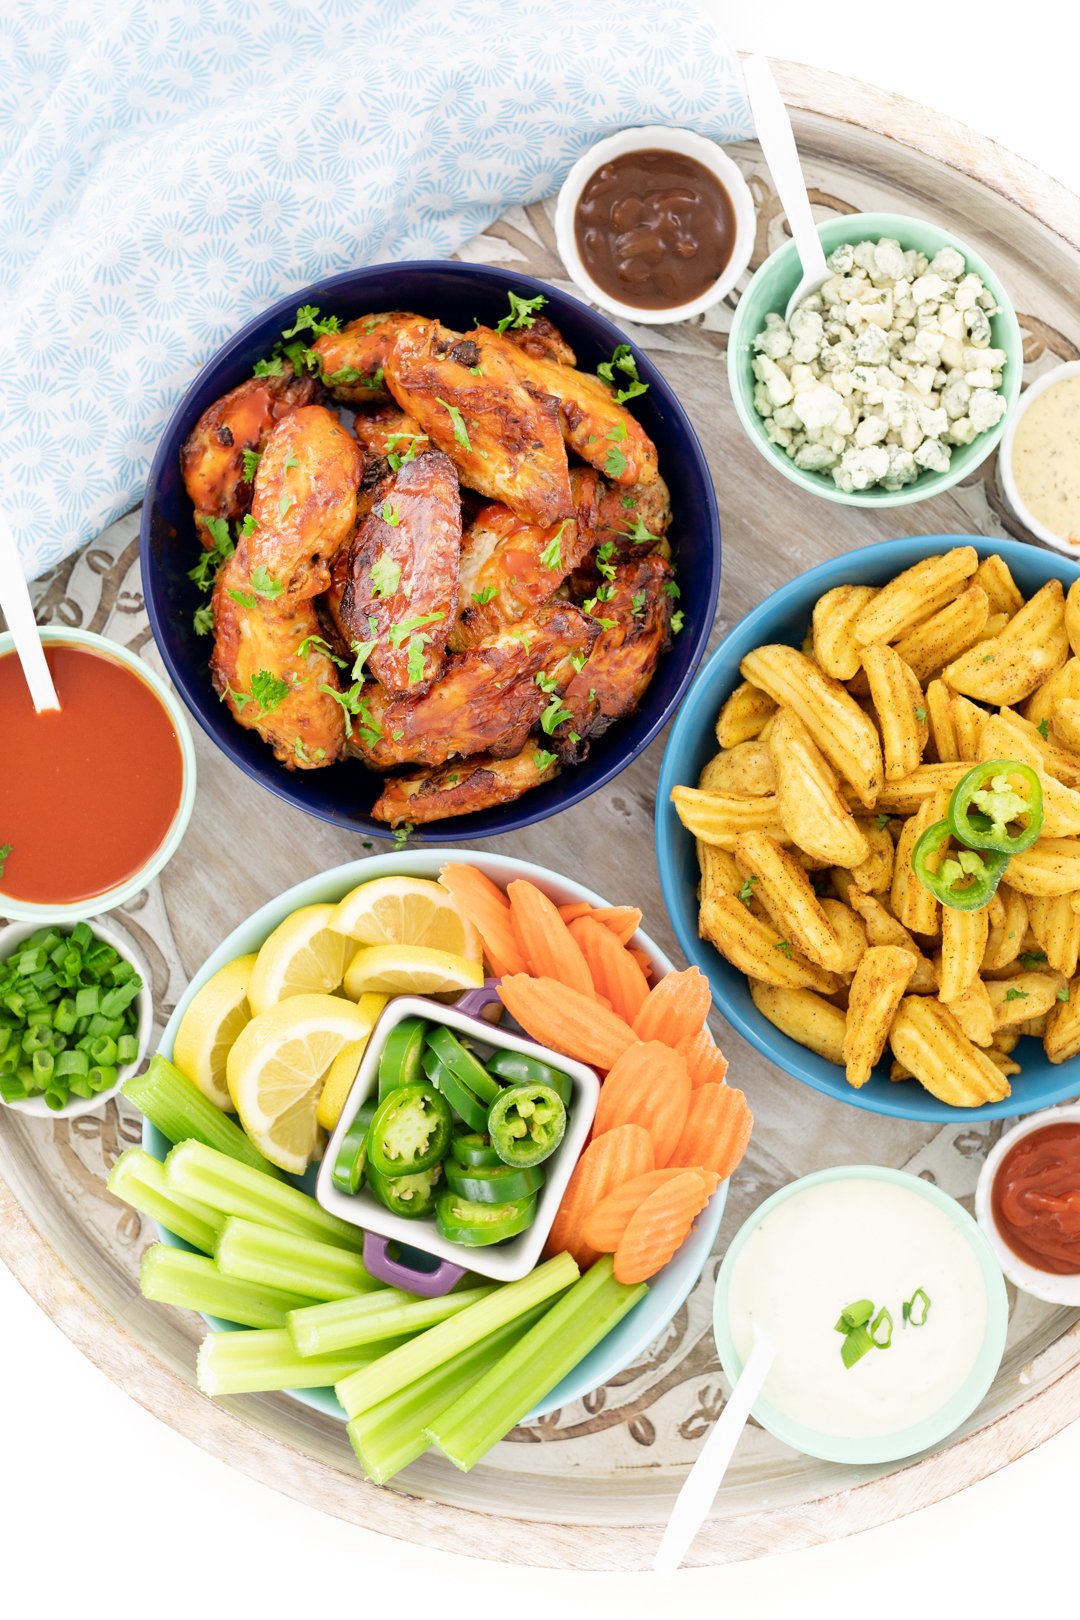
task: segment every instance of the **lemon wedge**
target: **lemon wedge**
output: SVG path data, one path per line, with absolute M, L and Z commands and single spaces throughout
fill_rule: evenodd
M 227 1086 L 246 1133 L 267 1159 L 282 1169 L 299 1175 L 321 1147 L 322 1133 L 316 1116 L 325 1076 L 345 1046 L 366 1040 L 374 1023 L 370 1013 L 340 996 L 314 992 L 292 995 L 252 1018 L 232 1046 L 226 1065 Z
M 226 1061 L 231 1047 L 252 1016 L 248 1001 L 248 987 L 257 956 L 253 953 L 235 959 L 219 970 L 197 993 L 183 1016 L 175 1038 L 172 1061 L 209 1099 L 225 1111 L 233 1111 L 234 1105 L 226 1085 Z
M 483 984 L 483 970 L 481 962 L 434 948 L 412 945 L 382 944 L 361 947 L 352 958 L 345 973 L 344 985 L 346 995 L 357 1001 L 365 993 L 378 992 L 388 995 L 451 993 L 479 987 Z
M 402 944 L 421 946 L 480 961 L 481 943 L 475 926 L 460 914 L 451 895 L 435 881 L 399 876 L 390 876 L 362 883 L 337 904 L 330 922 L 330 927 L 363 945 Z
M 343 1048 L 331 1065 L 326 1075 L 316 1110 L 317 1122 L 328 1132 L 332 1132 L 337 1124 L 371 1037 L 366 1037 Z M 368 993 L 362 996 L 358 1004 L 361 1011 L 370 1015 L 373 1025 L 389 999 L 385 994 Z
M 329 993 L 340 988 L 345 967 L 354 949 L 354 942 L 332 929 L 331 920 L 335 908 L 327 903 L 302 907 L 291 914 L 272 932 L 259 950 L 248 988 L 248 999 L 253 1013 L 259 1015 L 283 999 L 314 992 Z

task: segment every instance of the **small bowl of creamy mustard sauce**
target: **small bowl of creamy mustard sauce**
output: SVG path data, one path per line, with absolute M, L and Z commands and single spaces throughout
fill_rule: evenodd
M 729 1379 L 737 1378 L 749 1354 L 755 1325 L 776 1348 L 773 1364 L 752 1415 L 765 1429 L 794 1449 L 825 1460 L 866 1465 L 894 1461 L 934 1447 L 965 1422 L 986 1394 L 1000 1366 L 1009 1319 L 1002 1271 L 986 1238 L 958 1202 L 922 1178 L 878 1166 L 843 1166 L 804 1177 L 775 1193 L 750 1217 L 729 1247 L 718 1278 L 713 1321 L 721 1363 Z
M 1060 364 L 1042 375 L 1023 392 L 1004 434 L 999 454 L 1000 477 L 1005 496 L 1016 517 L 1037 539 L 1074 557 L 1080 557 L 1080 360 Z
M 1032 1113 L 999 1139 L 985 1161 L 976 1192 L 976 1215 L 1007 1278 L 1020 1290 L 1048 1303 L 1080 1307 L 1080 1104 L 1071 1104 Z
M 573 281 L 590 300 L 617 317 L 645 324 L 673 323 L 700 314 L 727 295 L 747 267 L 753 248 L 756 224 L 753 199 L 739 168 L 718 144 L 689 130 L 656 126 L 624 130 L 595 144 L 574 164 L 560 192 L 554 220 L 559 253 Z

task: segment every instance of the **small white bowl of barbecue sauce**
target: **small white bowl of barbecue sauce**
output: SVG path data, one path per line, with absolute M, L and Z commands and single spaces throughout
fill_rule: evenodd
M 1080 1307 L 1080 1105 L 1075 1103 L 1034 1113 L 1000 1138 L 987 1157 L 976 1189 L 975 1214 L 1007 1278 L 1018 1288 L 1045 1302 Z
M 645 324 L 673 323 L 698 315 L 722 299 L 731 290 L 748 265 L 755 239 L 755 212 L 751 193 L 738 167 L 716 143 L 687 130 L 653 126 L 625 130 L 594 145 L 574 164 L 560 192 L 554 222 L 559 253 L 572 279 L 592 302 L 619 318 Z

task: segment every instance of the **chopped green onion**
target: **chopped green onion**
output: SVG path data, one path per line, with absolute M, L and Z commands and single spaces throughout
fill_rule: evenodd
M 874 1312 L 873 1302 L 868 1299 L 861 1299 L 844 1308 L 835 1326 L 835 1332 L 846 1333 L 869 1322 Z
M 869 1330 L 874 1344 L 877 1348 L 886 1349 L 891 1346 L 893 1330 L 893 1319 L 888 1309 L 883 1307 L 874 1318 Z M 882 1338 L 878 1332 L 882 1327 L 886 1335 Z
M 902 1304 L 902 1319 L 905 1324 L 909 1324 L 914 1327 L 920 1327 L 925 1324 L 931 1305 L 931 1301 L 924 1289 L 920 1286 L 909 1299 Z M 921 1301 L 921 1313 L 916 1320 L 915 1313 L 916 1301 Z
M 867 1353 L 874 1347 L 874 1342 L 868 1329 L 863 1325 L 850 1330 L 847 1334 L 841 1347 L 841 1353 L 844 1365 L 849 1370 Z

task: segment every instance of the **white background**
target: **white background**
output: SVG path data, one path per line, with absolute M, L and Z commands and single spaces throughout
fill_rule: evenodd
M 904 1614 L 1005 1616 L 1030 1607 L 1056 1611 L 1074 1582 L 1080 1427 L 1076 1427 L 991 1479 L 944 1504 L 846 1542 L 714 1571 L 690 1571 L 673 1578 L 561 1575 L 481 1564 L 392 1543 L 299 1506 L 218 1463 L 143 1411 L 90 1366 L 0 1268 L 0 1386 L 4 1391 L 0 1438 L 0 1522 L 3 1526 L 0 1611 L 45 1620 L 58 1616 L 248 1615 L 427 1616 L 541 1615 L 644 1616 L 831 1616 L 858 1611 L 881 1620 Z M 793 0 L 715 1 L 736 46 L 812 63 L 889 87 L 984 130 L 1080 191 L 1080 146 L 1076 126 L 1078 25 L 1072 0 L 942 5 L 798 4 Z

